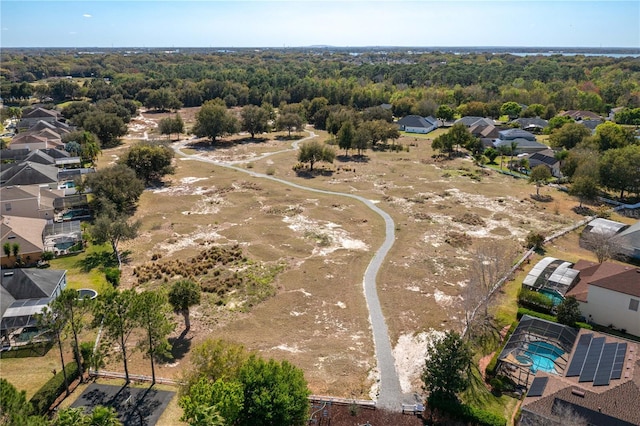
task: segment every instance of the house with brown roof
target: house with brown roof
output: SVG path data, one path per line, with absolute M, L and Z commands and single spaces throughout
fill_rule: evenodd
M 60 116 L 59 112 L 39 107 L 23 115 L 18 125 L 18 129 L 27 129 L 33 126 L 39 121 L 43 121 L 51 123 L 58 120 Z
M 8 149 L 12 150 L 27 149 L 31 151 L 47 149 L 49 148 L 64 149 L 64 145 L 61 140 L 60 135 L 50 130 L 43 130 L 38 132 L 27 132 L 19 134 L 11 140 Z
M 598 114 L 590 111 L 580 110 L 566 110 L 557 115 L 571 118 L 576 121 L 591 120 L 598 121 L 602 121 L 602 117 Z
M 573 296 L 578 300 L 581 312 L 587 321 L 605 326 L 610 326 L 636 336 L 640 336 L 640 268 L 633 266 L 609 262 L 597 263 L 581 260 L 572 267 L 579 271 L 579 279 L 567 292 L 564 296 Z
M 7 242 L 12 246 L 17 244 L 19 247 L 19 255 L 23 262 L 29 264 L 37 262 L 40 258 L 44 250 L 43 232 L 47 223 L 46 219 L 20 217 L 16 216 L 3 216 L 0 216 L 0 245 L 4 246 Z M 7 256 L 3 249 L 0 259 L 0 264 L 3 268 L 15 266 L 16 259 L 12 254 Z

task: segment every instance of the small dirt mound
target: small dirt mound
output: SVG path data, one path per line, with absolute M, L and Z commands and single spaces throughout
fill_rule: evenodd
M 474 226 L 485 226 L 485 221 L 480 216 L 474 213 L 464 213 L 464 214 L 456 216 L 452 219 L 456 222 Z

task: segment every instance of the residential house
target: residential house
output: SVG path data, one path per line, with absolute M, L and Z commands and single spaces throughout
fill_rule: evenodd
M 40 120 L 28 129 L 28 131 L 38 132 L 44 130 L 49 130 L 56 133 L 60 137 L 71 132 L 73 128 L 67 124 L 59 121 L 48 122 L 46 121 Z
M 435 118 L 430 116 L 428 117 L 424 117 L 416 115 L 409 115 L 402 118 L 395 123 L 398 125 L 399 130 L 404 131 L 410 133 L 416 133 L 425 134 L 430 132 L 434 130 L 438 127 L 438 120 Z
M 560 357 L 565 366 L 558 371 L 549 372 L 539 369 L 528 386 L 528 391 L 521 404 L 521 414 L 518 424 L 524 426 L 536 426 L 540 425 L 561 426 L 580 423 L 595 426 L 625 426 L 640 425 L 640 409 L 636 409 L 640 400 L 640 360 L 639 355 L 640 345 L 636 342 L 588 330 L 580 329 L 575 339 L 572 351 Z M 534 355 L 542 359 L 547 360 L 550 355 Z M 555 327 L 566 327 L 555 324 Z
M 589 222 L 582 232 L 580 240 L 580 246 L 591 249 L 590 244 L 592 244 L 590 236 L 594 234 L 598 236 L 610 237 L 611 246 L 613 250 L 612 255 L 617 255 L 634 259 L 640 259 L 640 221 L 630 226 L 623 223 L 601 218 L 597 218 Z M 596 238 L 597 242 L 601 238 Z
M 55 138 L 49 138 L 47 134 L 42 135 L 35 133 L 28 132 L 20 134 L 13 138 L 8 147 L 9 150 L 22 149 L 27 149 L 32 151 L 50 148 L 64 148 L 64 145 L 57 134 Z
M 614 242 L 618 248 L 620 254 L 636 260 L 640 260 L 640 220 L 634 224 L 619 232 L 614 238 Z
M 8 186 L 0 187 L 0 214 L 4 215 L 45 219 L 51 221 L 54 219 L 54 199 L 64 197 L 64 190 L 60 189 L 52 189 L 35 185 L 27 185 L 25 186 Z
M 503 130 L 499 132 L 499 138 L 494 143 L 494 147 L 499 148 L 504 145 L 509 148 L 515 143 L 515 150 L 514 154 L 530 154 L 549 149 L 547 146 L 537 142 L 535 135 L 522 129 L 512 128 L 514 129 Z
M 553 150 L 547 149 L 532 154 L 528 157 L 529 161 L 529 167 L 532 169 L 539 165 L 543 165 L 547 167 L 550 171 L 552 176 L 559 178 L 563 177 L 560 167 L 561 164 L 559 160 L 555 158 Z
M 516 124 L 521 129 L 528 131 L 532 133 L 540 133 L 544 128 L 548 126 L 548 121 L 535 116 L 534 118 L 519 118 L 511 121 L 510 124 Z
M 59 169 L 51 165 L 46 165 L 28 161 L 24 161 L 13 165 L 0 173 L 0 186 L 8 186 L 25 185 L 58 183 L 58 177 Z
M 40 121 L 52 123 L 59 120 L 60 116 L 59 112 L 39 107 L 23 115 L 18 125 L 18 129 L 27 129 L 31 127 Z
M 578 300 L 581 312 L 587 321 L 606 326 L 610 326 L 640 337 L 640 268 L 628 265 L 606 262 L 600 264 L 583 260 L 580 260 L 572 267 L 579 271 L 579 280 L 567 291 L 566 296 L 573 296 Z
M 455 121 L 454 124 L 462 123 L 468 128 L 469 128 L 475 125 L 481 125 L 486 126 L 495 125 L 495 121 L 490 118 L 486 118 L 473 116 L 465 116 Z
M 44 219 L 3 215 L 0 218 L 0 245 L 3 246 L 8 243 L 12 246 L 16 245 L 20 248 L 18 254 L 23 262 L 27 264 L 35 263 L 40 259 L 44 250 L 43 233 L 48 220 Z M 5 253 L 3 248 L 0 259 L 0 265 L 3 267 L 13 267 L 16 263 L 16 259 L 12 252 L 8 257 Z
M 590 111 L 580 110 L 568 110 L 560 113 L 557 115 L 571 118 L 575 121 L 583 121 L 587 120 L 598 121 L 602 121 L 602 117 L 598 114 Z
M 62 270 L 34 269 L 19 269 L 3 270 L 0 274 L 0 312 L 2 316 L 0 327 L 0 335 L 3 341 L 3 348 L 8 344 L 12 346 L 18 343 L 26 343 L 33 335 L 32 331 L 37 325 L 36 315 L 53 300 L 58 297 L 67 286 L 66 271 Z

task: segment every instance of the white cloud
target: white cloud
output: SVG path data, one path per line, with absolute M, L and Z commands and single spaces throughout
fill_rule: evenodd
M 86 13 L 82 15 L 84 18 L 92 18 L 92 16 L 93 15 L 89 14 Z

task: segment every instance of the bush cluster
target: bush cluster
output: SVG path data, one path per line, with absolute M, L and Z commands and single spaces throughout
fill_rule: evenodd
M 65 390 L 65 384 L 63 371 L 60 370 L 34 394 L 30 401 L 35 412 L 39 414 L 46 414 L 51 406 L 62 392 Z M 75 362 L 71 362 L 66 365 L 67 380 L 69 385 L 77 378 L 79 377 L 79 370 L 77 365 Z
M 241 249 L 237 244 L 229 248 L 220 246 L 214 246 L 204 250 L 194 258 L 184 260 L 180 259 L 169 260 L 162 262 L 153 262 L 145 264 L 135 268 L 133 273 L 138 279 L 139 284 L 154 280 L 158 280 L 169 279 L 175 277 L 182 277 L 193 279 L 198 276 L 204 275 L 212 270 L 216 271 L 218 267 L 230 265 L 246 261 Z
M 430 406 L 432 409 L 436 409 L 454 418 L 466 423 L 481 426 L 506 426 L 507 420 L 502 416 L 468 405 L 460 403 L 456 401 L 444 400 L 442 401 L 434 401 L 430 402 Z
M 547 320 L 553 322 L 557 322 L 557 318 L 553 315 L 537 312 L 529 309 L 523 308 L 518 308 L 517 314 L 517 318 L 520 319 L 523 315 L 527 315 Z M 589 324 L 582 322 L 576 322 L 577 327 L 589 330 L 593 330 L 593 327 Z
M 522 287 L 518 295 L 518 304 L 523 307 L 549 314 L 553 307 L 553 303 L 551 299 L 542 294 L 538 292 L 529 290 Z

